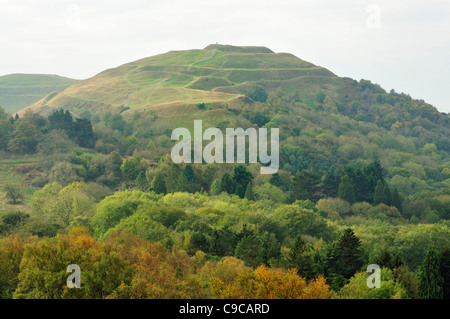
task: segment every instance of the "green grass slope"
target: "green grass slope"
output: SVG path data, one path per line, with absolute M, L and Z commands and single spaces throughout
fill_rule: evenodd
M 66 88 L 77 80 L 75 80 L 55 75 L 30 74 L 9 74 L 11 75 L 0 76 L 0 105 L 8 112 L 13 113 L 22 109 L 39 100 L 50 93 L 56 91 L 60 91 Z

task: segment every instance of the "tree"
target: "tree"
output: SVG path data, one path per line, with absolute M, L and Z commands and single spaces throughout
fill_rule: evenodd
M 221 189 L 218 179 L 215 179 L 211 185 L 210 191 L 211 195 L 219 195 L 221 191 Z
M 155 176 L 151 184 L 152 189 L 155 193 L 160 194 L 166 194 L 167 192 L 167 190 L 165 180 L 163 173 L 158 171 Z
M 338 196 L 339 180 L 338 176 L 337 176 L 331 172 L 327 172 L 324 178 L 322 185 L 323 190 L 325 194 L 329 197 L 336 197 Z
M 374 205 L 378 205 L 386 202 L 386 194 L 385 194 L 383 182 L 380 180 L 378 180 L 375 190 L 373 199 L 373 203 Z
M 1 107 L 0 108 L 0 150 L 2 149 L 6 150 L 7 148 L 8 143 L 11 137 L 11 134 L 13 130 L 13 122 L 12 124 L 10 120 L 8 120 L 7 115 Z
M 384 185 L 385 201 L 384 203 L 389 206 L 393 205 L 392 204 L 392 195 L 388 184 L 385 181 Z
M 68 162 L 64 161 L 62 161 L 54 164 L 50 171 L 49 177 L 50 181 L 59 183 L 60 185 L 65 186 L 70 184 L 80 179 L 76 171 L 73 166 L 73 165 Z
M 443 279 L 441 275 L 440 270 L 439 258 L 437 254 L 434 250 L 429 250 L 420 268 L 420 273 L 419 277 L 420 281 L 419 286 L 419 298 L 424 299 L 441 299 L 444 297 L 443 290 Z
M 246 92 L 246 96 L 253 100 L 254 101 L 256 101 L 264 103 L 267 101 L 268 96 L 266 92 L 262 87 L 258 86 L 254 86 Z
M 8 149 L 12 152 L 17 154 L 34 153 L 38 144 L 39 133 L 36 127 L 29 120 L 22 119 L 18 121 L 11 138 L 8 144 Z
M 222 191 L 229 193 L 227 194 L 232 194 L 235 192 L 236 188 L 235 184 L 230 174 L 228 173 L 224 173 L 221 178 L 221 187 Z
M 245 190 L 241 184 L 238 184 L 236 187 L 236 189 L 234 193 L 240 197 L 240 198 L 244 198 L 245 196 Z
M 312 201 L 315 201 L 314 193 L 319 189 L 320 178 L 317 173 L 310 171 L 303 171 L 297 173 L 292 179 L 291 186 L 290 188 L 293 195 L 296 200 L 304 200 L 308 199 Z
M 338 193 L 338 197 L 350 203 L 354 203 L 355 201 L 354 187 L 348 175 L 344 175 L 341 179 L 341 183 L 339 185 Z
M 17 183 L 7 182 L 3 188 L 6 198 L 10 199 L 13 204 L 18 204 L 22 202 L 24 198 L 24 195 L 23 188 L 19 185 Z
M 361 243 L 360 238 L 356 237 L 352 229 L 346 228 L 338 241 L 338 251 L 339 257 L 341 261 L 342 269 L 341 274 L 347 279 L 351 278 L 356 272 L 360 270 L 363 264 L 362 254 L 360 250 Z
M 148 191 L 150 185 L 149 184 L 146 177 L 145 173 L 142 171 L 141 171 L 136 179 L 135 184 L 136 188 L 141 191 L 145 192 Z
M 244 197 L 249 200 L 256 200 L 257 197 L 254 191 L 253 190 L 253 183 L 250 181 L 247 186 Z
M 138 156 L 134 156 L 129 158 L 124 161 L 123 162 L 120 168 L 122 172 L 122 175 L 126 180 L 131 181 L 135 181 L 140 172 L 143 171 L 145 172 L 146 166 L 145 161 L 144 161 Z
M 42 136 L 38 146 L 39 154 L 44 157 L 52 156 L 60 154 L 66 154 L 72 151 L 74 146 L 72 142 L 67 135 L 66 131 L 58 129 L 55 129 Z
M 440 260 L 439 258 L 440 266 L 440 273 L 443 279 L 443 295 L 444 299 L 450 299 L 450 248 L 445 248 L 440 255 Z
M 237 186 L 237 185 L 241 185 L 245 193 L 245 190 L 248 184 L 252 179 L 253 177 L 251 173 L 247 171 L 247 169 L 244 165 L 240 164 L 234 168 L 233 179 L 234 184 Z
M 391 205 L 395 207 L 400 211 L 398 212 L 402 212 L 402 201 L 397 189 L 398 188 L 394 188 L 392 195 L 392 201 Z
M 288 258 L 289 264 L 290 262 L 290 267 L 297 269 L 298 274 L 306 278 L 306 279 L 310 279 L 314 277 L 313 265 L 311 256 L 308 252 L 308 246 L 305 242 L 301 237 L 301 235 L 297 235 L 294 243 L 289 252 Z

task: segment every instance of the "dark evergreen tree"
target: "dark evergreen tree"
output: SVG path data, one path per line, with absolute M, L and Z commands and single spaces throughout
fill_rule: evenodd
M 240 198 L 244 198 L 245 196 L 245 190 L 241 184 L 238 184 L 236 187 L 236 189 L 234 193 L 240 197 Z
M 385 181 L 384 185 L 385 201 L 384 203 L 389 206 L 393 205 L 392 204 L 392 195 L 388 184 Z
M 348 279 L 352 277 L 356 272 L 360 270 L 363 265 L 362 253 L 360 249 L 361 243 L 360 238 L 356 237 L 352 229 L 346 228 L 343 233 L 338 240 L 338 253 L 342 268 L 340 273 L 344 278 Z
M 152 190 L 158 194 L 166 194 L 167 192 L 167 190 L 164 176 L 162 172 L 157 172 L 151 184 Z
M 380 180 L 378 180 L 375 190 L 373 199 L 373 203 L 374 205 L 378 205 L 386 202 L 386 196 L 385 194 L 383 182 Z
M 75 123 L 73 125 L 73 136 L 76 142 L 79 146 L 89 148 L 93 148 L 95 143 L 95 139 L 92 126 L 90 120 L 84 119 L 76 119 Z
M 309 253 L 309 247 L 301 237 L 301 235 L 297 235 L 294 243 L 289 252 L 288 259 L 291 268 L 296 268 L 299 275 L 309 280 L 314 276 L 314 269 L 312 257 Z
M 138 175 L 136 179 L 135 184 L 136 188 L 141 191 L 146 192 L 148 191 L 150 186 L 147 180 L 145 173 L 142 170 Z
M 221 187 L 222 191 L 226 192 L 229 194 L 233 194 L 235 191 L 236 190 L 236 186 L 230 174 L 228 173 L 224 173 L 221 178 Z
M 394 188 L 393 192 L 392 193 L 392 201 L 391 205 L 395 207 L 400 211 L 398 212 L 402 212 L 402 201 L 397 189 L 398 188 Z
M 338 197 L 350 203 L 354 203 L 356 198 L 355 199 L 354 188 L 349 176 L 345 175 L 341 178 L 341 182 L 339 185 L 338 193 Z
M 434 250 L 429 250 L 420 268 L 419 282 L 419 298 L 424 299 L 441 299 L 444 297 L 443 290 L 443 279 L 441 275 L 440 268 L 439 258 L 437 254 Z
M 317 173 L 310 171 L 303 171 L 297 173 L 292 179 L 291 185 L 290 189 L 294 196 L 295 200 L 304 200 L 308 199 L 312 201 L 316 200 L 314 193 L 319 190 L 320 178 Z
M 326 196 L 331 197 L 337 197 L 338 195 L 338 190 L 340 182 L 340 178 L 336 175 L 331 172 L 327 172 L 322 183 L 322 189 Z
M 249 200 L 256 200 L 257 198 L 256 193 L 254 193 L 253 188 L 253 183 L 250 181 L 247 186 L 245 193 L 245 198 Z
M 247 185 L 252 179 L 253 177 L 252 175 L 247 169 L 244 165 L 240 164 L 241 165 L 237 165 L 234 169 L 233 177 L 233 181 L 236 186 L 241 185 L 245 192 Z
M 444 249 L 440 255 L 439 259 L 440 265 L 440 272 L 441 276 L 443 279 L 443 295 L 444 299 L 450 299 L 450 248 L 448 247 Z
M 285 187 L 284 181 L 282 179 L 279 174 L 280 173 L 276 173 L 274 174 L 273 174 L 269 181 L 269 183 L 273 185 L 281 188 Z

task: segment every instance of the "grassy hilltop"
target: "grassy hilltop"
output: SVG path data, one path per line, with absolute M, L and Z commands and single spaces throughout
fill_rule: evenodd
M 152 110 L 170 116 L 176 114 L 191 117 L 198 116 L 194 112 L 199 103 L 214 104 L 218 109 L 226 106 L 238 107 L 248 102 L 244 94 L 253 85 L 260 85 L 271 91 L 281 87 L 286 92 L 295 87 L 301 86 L 306 99 L 310 99 L 321 88 L 317 85 L 329 86 L 333 91 L 340 84 L 337 77 L 329 71 L 302 60 L 290 54 L 274 53 L 265 47 L 238 47 L 222 45 L 209 45 L 203 50 L 174 51 L 146 58 L 104 71 L 89 79 L 75 83 L 60 93 L 47 96 L 30 107 L 44 114 L 61 107 L 77 112 L 81 112 L 86 109 L 97 114 L 102 114 L 106 111 L 127 115 L 135 111 L 147 116 Z M 227 117 L 223 112 L 219 115 Z M 218 116 L 213 112 L 213 117 Z

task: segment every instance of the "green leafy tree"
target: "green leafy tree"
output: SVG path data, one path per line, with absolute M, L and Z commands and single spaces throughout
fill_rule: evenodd
M 10 182 L 8 182 L 4 185 L 3 190 L 5 193 L 6 198 L 10 200 L 13 204 L 18 204 L 22 202 L 24 198 L 24 194 L 23 187 L 16 183 Z
M 261 102 L 264 103 L 267 101 L 268 95 L 264 89 L 262 87 L 258 86 L 254 86 L 246 92 L 246 96 L 255 101 Z
M 420 273 L 419 280 L 420 278 L 419 289 L 419 298 L 424 299 L 441 299 L 444 297 L 443 290 L 443 279 L 441 275 L 440 268 L 439 258 L 437 254 L 434 250 L 429 250 L 420 268 Z
M 21 119 L 15 127 L 14 131 L 10 140 L 8 144 L 8 150 L 14 153 L 18 154 L 35 153 L 38 143 L 39 135 L 37 128 L 29 121 Z

